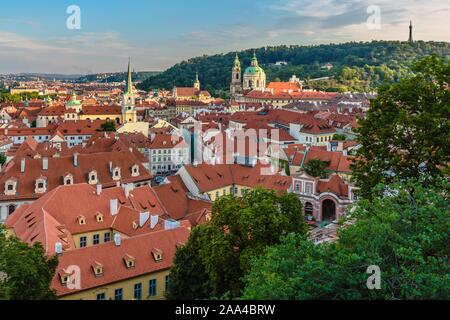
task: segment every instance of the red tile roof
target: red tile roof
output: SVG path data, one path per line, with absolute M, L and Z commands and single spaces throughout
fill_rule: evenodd
M 59 297 L 77 292 L 102 286 L 135 277 L 169 269 L 172 265 L 173 260 L 177 247 L 187 241 L 190 231 L 184 227 L 180 227 L 175 229 L 156 232 L 121 240 L 121 246 L 116 246 L 113 242 L 93 247 L 88 247 L 67 252 L 59 256 L 59 264 L 51 285 L 56 291 L 57 296 Z M 60 278 L 59 274 L 64 273 L 68 267 L 73 265 L 79 266 L 81 273 L 81 288 L 78 290 L 70 290 L 67 286 L 62 284 Z M 95 276 L 92 269 L 92 265 L 98 263 L 103 264 L 103 274 L 101 277 Z M 124 262 L 125 256 L 130 256 L 134 258 L 135 266 L 131 268 L 127 268 Z M 162 261 L 156 262 L 151 253 L 156 247 L 162 254 Z
M 88 174 L 93 170 L 97 171 L 99 181 L 105 187 L 115 186 L 116 182 L 112 178 L 109 166 L 111 162 L 113 168 L 118 166 L 121 170 L 121 182 L 125 183 L 147 181 L 151 179 L 151 176 L 138 159 L 131 153 L 127 150 L 118 152 L 116 151 L 111 152 L 87 154 L 78 154 L 78 165 L 74 167 L 74 161 L 72 156 L 48 158 L 48 170 L 43 170 L 43 159 L 26 159 L 25 164 L 25 172 L 21 173 L 21 158 L 15 158 L 8 163 L 4 168 L 0 176 L 0 199 L 34 199 L 40 197 L 34 192 L 36 179 L 42 176 L 47 178 L 47 192 L 63 184 L 63 177 L 69 173 L 73 175 L 74 183 L 82 183 L 88 181 Z M 17 194 L 13 196 L 7 196 L 4 194 L 5 190 L 5 182 L 11 178 L 18 178 Z M 139 165 L 139 176 L 135 177 L 131 176 L 131 169 L 133 165 Z

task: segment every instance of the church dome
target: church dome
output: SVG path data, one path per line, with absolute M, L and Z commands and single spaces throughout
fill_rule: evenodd
M 264 75 L 265 73 L 263 69 L 262 68 L 258 66 L 254 67 L 255 66 L 249 66 L 251 67 L 247 67 L 244 73 L 244 74 L 249 75 Z
M 244 75 L 265 75 L 265 73 L 263 69 L 259 66 L 258 61 L 255 54 L 254 55 L 251 62 L 251 66 L 247 67 L 245 70 Z
M 81 101 L 80 101 L 76 99 L 76 95 L 74 94 L 73 93 L 71 100 L 66 103 L 66 106 L 70 107 L 73 106 L 79 106 L 81 105 Z

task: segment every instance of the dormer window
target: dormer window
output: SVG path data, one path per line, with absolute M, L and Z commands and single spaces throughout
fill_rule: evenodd
M 121 179 L 121 169 L 119 167 L 115 167 L 112 171 L 112 179 L 116 181 Z
M 86 223 L 86 217 L 85 217 L 81 215 L 77 217 L 78 223 L 80 225 L 85 225 Z
M 124 261 L 125 265 L 128 269 L 131 268 L 135 267 L 135 258 L 133 256 L 126 254 L 124 257 Z
M 103 265 L 100 263 L 96 261 L 92 264 L 92 269 L 96 277 L 100 277 L 103 276 L 104 272 L 103 271 Z
M 17 190 L 17 179 L 11 178 L 12 179 L 8 179 L 5 183 L 5 195 L 9 195 L 11 196 L 16 194 Z
M 47 188 L 47 180 L 45 177 L 41 177 L 37 179 L 35 185 L 35 193 L 37 194 L 41 194 L 46 192 Z
M 134 178 L 135 177 L 139 176 L 139 166 L 137 165 L 133 165 L 131 168 L 131 174 Z
M 59 273 L 60 280 L 62 285 L 66 285 L 67 284 L 69 280 L 70 274 L 69 274 L 65 271 L 64 270 L 60 272 Z
M 98 178 L 97 173 L 94 169 L 94 171 L 91 171 L 88 175 L 88 183 L 92 185 L 97 184 L 98 182 Z
M 154 260 L 156 261 L 154 262 L 161 262 L 163 257 L 163 255 L 162 251 L 156 248 L 153 248 L 151 252 L 152 255 Z
M 65 185 L 70 185 L 74 184 L 74 179 L 72 174 L 67 174 L 67 175 L 63 177 L 64 186 Z
M 104 217 L 102 213 L 97 213 L 96 216 L 96 221 L 98 222 L 102 222 L 104 221 Z

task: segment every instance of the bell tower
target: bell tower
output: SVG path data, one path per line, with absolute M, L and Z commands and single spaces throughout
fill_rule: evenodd
M 232 77 L 230 87 L 230 92 L 231 96 L 234 96 L 242 93 L 242 80 L 241 76 L 242 76 L 241 70 L 241 66 L 237 52 L 236 55 L 234 63 L 232 69 Z
M 135 96 L 133 90 L 132 78 L 131 69 L 131 59 L 129 59 L 128 66 L 127 80 L 126 87 L 126 91 L 123 95 L 122 100 L 122 123 L 133 123 L 137 122 L 137 113 L 135 107 Z
M 196 74 L 196 79 L 194 83 L 194 88 L 198 91 L 200 91 L 201 86 L 200 84 L 198 72 Z

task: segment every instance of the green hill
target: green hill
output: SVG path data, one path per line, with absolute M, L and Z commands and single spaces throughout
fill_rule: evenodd
M 97 74 L 92 74 L 79 77 L 75 82 L 82 83 L 91 82 L 93 81 L 106 83 L 115 82 L 121 82 L 126 80 L 127 76 L 127 72 L 121 72 L 117 73 Z M 144 80 L 152 76 L 160 74 L 160 72 L 154 71 L 142 71 L 140 72 L 133 72 L 133 81 L 139 82 Z
M 260 64 L 265 70 L 269 81 L 277 80 L 286 81 L 294 74 L 298 77 L 305 80 L 323 77 L 331 77 L 326 80 L 310 82 L 310 86 L 324 90 L 333 91 L 362 90 L 369 90 L 374 89 L 385 81 L 395 81 L 409 73 L 409 67 L 412 62 L 426 55 L 434 54 L 450 57 L 450 43 L 444 42 L 428 42 L 418 41 L 413 43 L 393 41 L 373 41 L 371 42 L 354 42 L 339 44 L 318 45 L 310 46 L 275 46 L 256 49 L 256 54 Z M 179 63 L 159 74 L 148 78 L 139 85 L 139 89 L 148 90 L 154 88 L 161 88 L 170 89 L 174 86 L 192 86 L 196 71 L 198 70 L 202 87 L 218 95 L 224 95 L 229 88 L 230 75 L 235 53 L 231 52 L 226 54 L 220 54 L 193 58 Z M 253 49 L 238 52 L 243 70 L 249 65 L 253 54 Z M 331 63 L 334 67 L 330 70 L 320 68 L 327 63 Z M 279 66 L 274 64 L 279 61 L 286 61 L 287 65 Z

